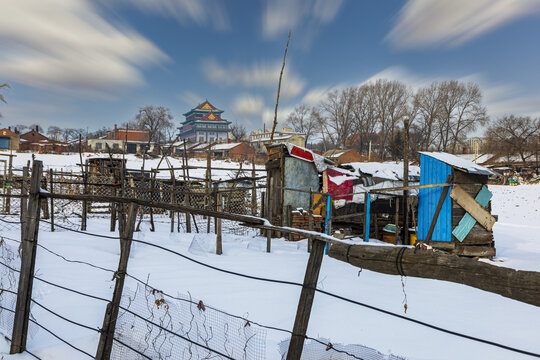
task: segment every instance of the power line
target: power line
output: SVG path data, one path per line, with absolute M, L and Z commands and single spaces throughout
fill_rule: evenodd
M 316 288 L 305 287 L 331 297 L 376 311 L 420 325 L 449 334 L 500 348 L 511 351 L 535 357 L 540 358 L 540 354 L 527 351 L 512 347 L 492 341 L 464 334 L 434 325 L 398 314 L 368 304 L 362 303 L 352 299 Z M 175 251 L 162 246 L 141 240 L 131 239 L 132 241 L 158 248 L 164 251 L 169 252 L 202 266 L 225 273 L 241 277 L 262 281 L 304 287 L 304 285 L 297 282 L 264 278 L 219 268 L 202 262 Z M 66 228 L 67 230 L 92 236 L 119 239 L 118 237 L 105 236 Z

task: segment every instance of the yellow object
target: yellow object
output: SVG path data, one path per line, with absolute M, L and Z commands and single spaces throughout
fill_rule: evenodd
M 414 234 L 410 234 L 410 245 L 414 245 L 413 246 L 416 244 L 417 240 L 417 235 L 413 233 Z
M 316 207 L 313 211 L 314 216 L 315 215 L 319 215 L 324 216 L 326 215 L 326 201 L 324 201 Z M 313 194 L 313 204 L 316 204 L 323 195 L 319 194 Z

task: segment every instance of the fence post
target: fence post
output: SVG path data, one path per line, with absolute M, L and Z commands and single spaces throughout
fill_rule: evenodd
M 21 239 L 25 238 L 24 237 L 24 233 L 26 221 L 27 202 L 27 198 L 26 197 L 28 193 L 28 175 L 29 169 L 26 165 L 24 168 L 23 166 L 23 175 L 21 187 L 20 217 L 21 227 Z
M 218 255 L 222 255 L 222 219 L 217 217 L 215 219 L 216 242 L 216 254 Z M 222 208 L 222 194 L 217 194 L 217 203 L 216 210 L 221 212 Z
M 81 229 L 82 231 L 86 231 L 87 227 L 87 218 L 88 204 L 87 200 L 83 200 L 82 205 L 82 210 Z M 87 195 L 88 191 L 88 165 L 87 163 L 84 167 L 80 166 L 84 169 L 83 176 L 83 194 Z
M 272 208 L 270 191 L 267 191 L 267 197 L 266 210 L 267 208 L 266 215 L 268 220 L 272 225 Z M 271 253 L 271 246 L 272 230 L 267 229 L 266 231 L 267 243 L 267 253 Z
M 301 357 L 312 306 L 314 298 L 315 290 L 319 275 L 326 243 L 318 239 L 314 239 L 306 270 L 305 276 L 296 314 L 293 331 L 287 355 L 287 360 L 299 360 Z
M 369 242 L 370 228 L 370 193 L 365 191 L 364 196 L 364 242 Z
M 50 199 L 50 212 L 51 228 L 51 232 L 55 232 L 54 221 L 54 198 L 52 195 L 54 194 L 53 175 L 54 177 L 53 170 L 51 169 L 49 170 L 50 180 L 49 178 L 50 186 L 50 192 L 51 196 Z
M 308 216 L 308 227 L 309 231 L 313 231 L 313 205 L 313 195 L 311 187 L 310 186 L 310 191 L 309 195 L 310 197 L 309 201 Z M 313 238 L 311 236 L 308 238 L 307 251 L 311 253 L 312 241 L 313 243 Z
M 190 206 L 190 193 L 189 195 L 190 187 L 189 189 L 184 187 L 184 205 L 186 206 Z M 186 225 L 186 231 L 187 233 L 191 233 L 191 222 L 190 213 L 188 212 L 185 213 Z
M 24 224 L 25 229 L 23 235 L 21 247 L 22 249 L 20 274 L 19 279 L 17 297 L 10 352 L 10 354 L 22 353 L 26 349 L 26 345 L 32 292 L 33 278 L 35 267 L 38 234 L 39 228 L 40 206 L 40 185 L 43 165 L 41 161 L 35 160 L 33 162 L 28 205 L 26 212 L 26 220 Z
M 98 360 L 109 360 L 112 348 L 115 330 L 124 284 L 130 251 L 132 238 L 134 231 L 138 208 L 137 204 L 131 203 L 129 206 L 128 220 L 120 239 L 120 247 L 121 251 L 118 269 L 115 275 L 116 281 L 112 300 L 107 306 L 102 327 L 101 334 L 95 359 Z
M 252 164 L 252 177 L 253 181 L 252 184 L 252 193 L 251 206 L 252 210 L 251 213 L 253 216 L 257 216 L 257 203 L 256 184 L 256 177 L 255 164 L 255 160 L 253 157 Z

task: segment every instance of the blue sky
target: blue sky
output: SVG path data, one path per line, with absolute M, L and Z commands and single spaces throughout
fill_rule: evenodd
M 537 43 L 540 32 L 540 2 L 536 0 L 457 0 L 447 1 L 413 0 L 404 1 L 290 0 L 255 1 L 243 0 L 3 0 L 0 15 L 0 82 L 9 82 L 13 88 L 5 93 L 8 104 L 0 104 L 1 125 L 39 123 L 45 128 L 50 125 L 94 129 L 133 119 L 139 107 L 146 105 L 162 105 L 171 109 L 177 123 L 183 121 L 182 114 L 206 98 L 224 111 L 224 118 L 243 123 L 250 131 L 272 120 L 279 72 L 288 30 L 293 29 L 280 101 L 279 121 L 283 121 L 294 106 L 302 102 L 314 105 L 329 91 L 379 78 L 401 80 L 414 89 L 436 80 L 458 79 L 480 83 L 489 115 L 493 118 L 511 113 L 523 115 L 540 116 L 540 48 Z

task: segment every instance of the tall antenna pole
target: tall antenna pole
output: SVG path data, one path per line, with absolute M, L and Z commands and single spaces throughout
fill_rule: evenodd
M 273 142 L 274 133 L 277 125 L 277 115 L 279 100 L 280 91 L 282 79 L 283 72 L 284 70 L 287 52 L 290 40 L 291 35 L 291 31 L 290 29 L 288 36 L 288 38 L 286 48 L 284 54 L 283 62 L 281 70 L 279 79 L 278 86 L 277 96 L 275 110 L 274 119 L 270 140 L 270 144 L 274 143 Z

